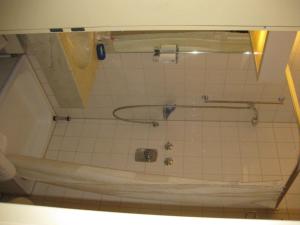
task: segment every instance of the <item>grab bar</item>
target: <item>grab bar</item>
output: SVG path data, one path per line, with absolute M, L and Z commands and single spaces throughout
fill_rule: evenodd
M 203 95 L 202 98 L 203 99 L 205 103 L 221 103 L 238 104 L 250 104 L 254 105 L 259 104 L 265 104 L 282 105 L 284 102 L 285 98 L 284 97 L 280 97 L 279 96 L 278 101 L 274 102 L 276 101 L 244 101 L 226 100 L 210 100 L 208 96 L 207 95 Z

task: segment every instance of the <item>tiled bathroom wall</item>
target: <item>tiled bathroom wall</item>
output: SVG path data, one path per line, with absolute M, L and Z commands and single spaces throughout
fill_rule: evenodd
M 196 105 L 203 104 L 202 96 L 207 95 L 210 99 L 264 101 L 276 101 L 280 97 L 285 97 L 285 103 L 283 106 L 273 105 L 261 105 L 257 106 L 259 111 L 259 120 L 266 122 L 289 122 L 294 121 L 293 112 L 285 79 L 279 77 L 272 84 L 268 83 L 257 82 L 252 55 L 237 54 L 179 55 L 179 64 L 157 64 L 152 61 L 152 54 L 112 54 L 107 56 L 106 60 L 100 61 L 97 76 L 88 107 L 85 109 L 57 109 L 62 113 L 66 113 L 74 116 L 87 117 L 112 118 L 111 112 L 115 108 L 126 105 L 151 104 L 183 104 Z M 172 120 L 193 120 L 226 121 L 249 121 L 252 113 L 246 110 L 210 109 L 192 110 L 189 109 L 185 110 L 175 110 Z M 144 110 L 140 109 L 133 113 L 134 117 L 144 118 L 146 113 L 151 116 L 158 114 L 150 112 L 146 107 Z
M 75 120 L 70 122 L 58 122 L 47 152 L 46 158 L 58 160 L 76 162 L 96 166 L 153 174 L 167 175 L 202 179 L 207 180 L 251 182 L 256 181 L 268 181 L 268 179 L 281 180 L 290 174 L 291 170 L 295 164 L 298 153 L 298 131 L 295 124 L 279 123 L 262 123 L 255 127 L 245 122 L 166 122 L 155 128 L 149 125 L 133 124 L 111 120 Z M 154 148 L 158 150 L 158 161 L 151 163 L 135 162 L 134 154 L 137 148 Z M 175 160 L 173 166 L 165 166 L 163 162 L 166 157 L 171 157 Z M 168 141 L 173 144 L 172 150 L 167 150 L 163 147 Z
M 212 100 L 220 100 L 277 101 L 280 96 L 285 98 L 284 105 L 257 105 L 259 112 L 259 120 L 265 122 L 294 122 L 293 111 L 285 79 L 281 77 L 271 83 L 264 83 L 256 80 L 256 74 L 252 56 L 244 54 L 202 54 L 198 55 L 180 54 L 178 64 L 163 64 L 153 63 L 152 54 L 126 54 L 109 54 L 104 61 L 99 61 L 96 79 L 87 108 L 61 108 L 55 99 L 53 92 L 44 78 L 42 69 L 37 66 L 37 72 L 48 95 L 57 113 L 61 115 L 69 115 L 74 117 L 89 118 L 93 117 L 106 119 L 112 118 L 112 110 L 120 106 L 146 104 L 183 104 L 196 105 L 203 104 L 202 96 L 206 95 Z M 172 120 L 194 120 L 217 121 L 250 121 L 252 114 L 250 110 L 213 109 L 181 110 L 177 109 L 172 116 Z M 122 112 L 132 118 L 141 118 L 154 117 L 158 115 L 157 110 L 143 109 Z M 34 55 L 29 55 L 34 65 L 38 63 Z

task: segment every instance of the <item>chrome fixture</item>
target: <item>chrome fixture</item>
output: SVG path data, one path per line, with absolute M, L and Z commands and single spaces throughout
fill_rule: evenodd
M 168 119 L 172 112 L 176 109 L 176 105 L 174 104 L 167 104 L 163 106 L 163 116 L 164 120 L 168 120 Z
M 52 117 L 53 121 L 63 121 L 61 120 L 66 121 L 71 121 L 71 117 L 69 116 L 54 116 Z
M 164 105 L 130 105 L 128 106 L 124 106 L 116 108 L 113 110 L 112 114 L 115 119 L 127 122 L 143 124 L 149 124 L 153 126 L 153 127 L 157 127 L 159 126 L 159 122 L 157 121 L 164 121 L 164 114 L 163 116 L 163 120 L 149 120 L 151 121 L 144 119 L 130 119 L 122 117 L 118 115 L 117 114 L 118 111 L 127 110 L 125 109 L 140 108 L 150 107 L 157 108 L 163 108 L 166 106 Z M 200 105 L 176 105 L 176 108 L 187 108 L 212 109 L 249 109 L 253 110 L 254 109 L 249 106 L 228 106 Z M 171 113 L 170 111 L 169 115 Z
M 173 64 L 177 64 L 178 60 L 178 47 L 175 45 L 163 45 L 159 48 L 155 48 L 154 50 L 153 59 L 154 62 L 163 63 Z
M 162 116 L 164 120 L 167 120 L 172 112 L 177 108 L 188 108 L 211 109 L 239 109 L 252 110 L 254 115 L 251 119 L 252 125 L 257 125 L 259 118 L 259 114 L 256 108 L 256 104 L 265 104 L 282 105 L 285 99 L 282 97 L 278 98 L 277 101 L 246 101 L 224 100 L 209 100 L 209 96 L 205 95 L 201 97 L 204 101 L 205 105 L 174 105 L 176 104 L 171 105 L 167 104 L 161 105 L 162 104 L 154 105 L 132 105 L 119 107 L 113 110 L 112 114 L 115 119 L 124 121 L 128 122 L 144 124 L 150 124 L 154 127 L 160 126 L 158 120 L 153 120 L 133 119 L 124 118 L 117 115 L 117 112 L 128 109 L 151 107 L 154 108 L 162 108 L 163 114 Z M 209 104 L 217 104 L 215 103 L 222 104 L 233 104 L 231 105 L 206 105 Z
M 208 96 L 207 95 L 203 95 L 202 98 L 203 99 L 205 103 L 223 103 L 228 104 L 226 103 L 233 104 L 251 104 L 255 105 L 258 104 L 262 104 L 271 105 L 269 104 L 278 105 L 282 105 L 284 102 L 285 98 L 284 97 L 280 97 L 276 100 L 278 101 L 246 101 L 228 100 L 210 100 Z
M 284 97 L 280 97 L 276 100 L 278 101 L 242 101 L 224 100 L 209 100 L 209 96 L 205 95 L 201 97 L 204 101 L 204 103 L 210 103 L 229 104 L 245 104 L 249 106 L 247 108 L 252 110 L 254 114 L 251 120 L 251 123 L 254 127 L 258 122 L 258 115 L 259 117 L 258 111 L 255 105 L 258 104 L 265 104 L 282 105 L 284 102 L 285 98 Z
M 158 154 L 156 149 L 142 148 L 138 148 L 137 150 L 136 148 L 135 157 L 135 161 L 138 162 L 155 162 L 157 159 L 157 154 Z
M 173 144 L 168 141 L 164 146 L 164 149 L 167 150 L 172 150 Z
M 171 157 L 167 157 L 166 159 L 165 157 L 164 164 L 167 166 L 171 166 L 172 165 L 174 161 Z

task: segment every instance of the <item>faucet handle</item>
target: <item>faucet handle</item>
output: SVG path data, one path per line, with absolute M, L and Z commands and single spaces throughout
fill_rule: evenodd
M 173 144 L 168 141 L 164 146 L 165 150 L 172 150 Z

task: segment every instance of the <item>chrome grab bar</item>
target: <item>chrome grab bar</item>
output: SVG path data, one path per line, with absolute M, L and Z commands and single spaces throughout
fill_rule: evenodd
M 208 96 L 207 95 L 203 95 L 202 98 L 203 99 L 205 103 L 218 103 L 241 104 L 255 105 L 260 104 L 269 104 L 282 105 L 284 102 L 285 98 L 283 97 L 279 97 L 277 101 L 245 101 L 227 100 L 210 100 Z

